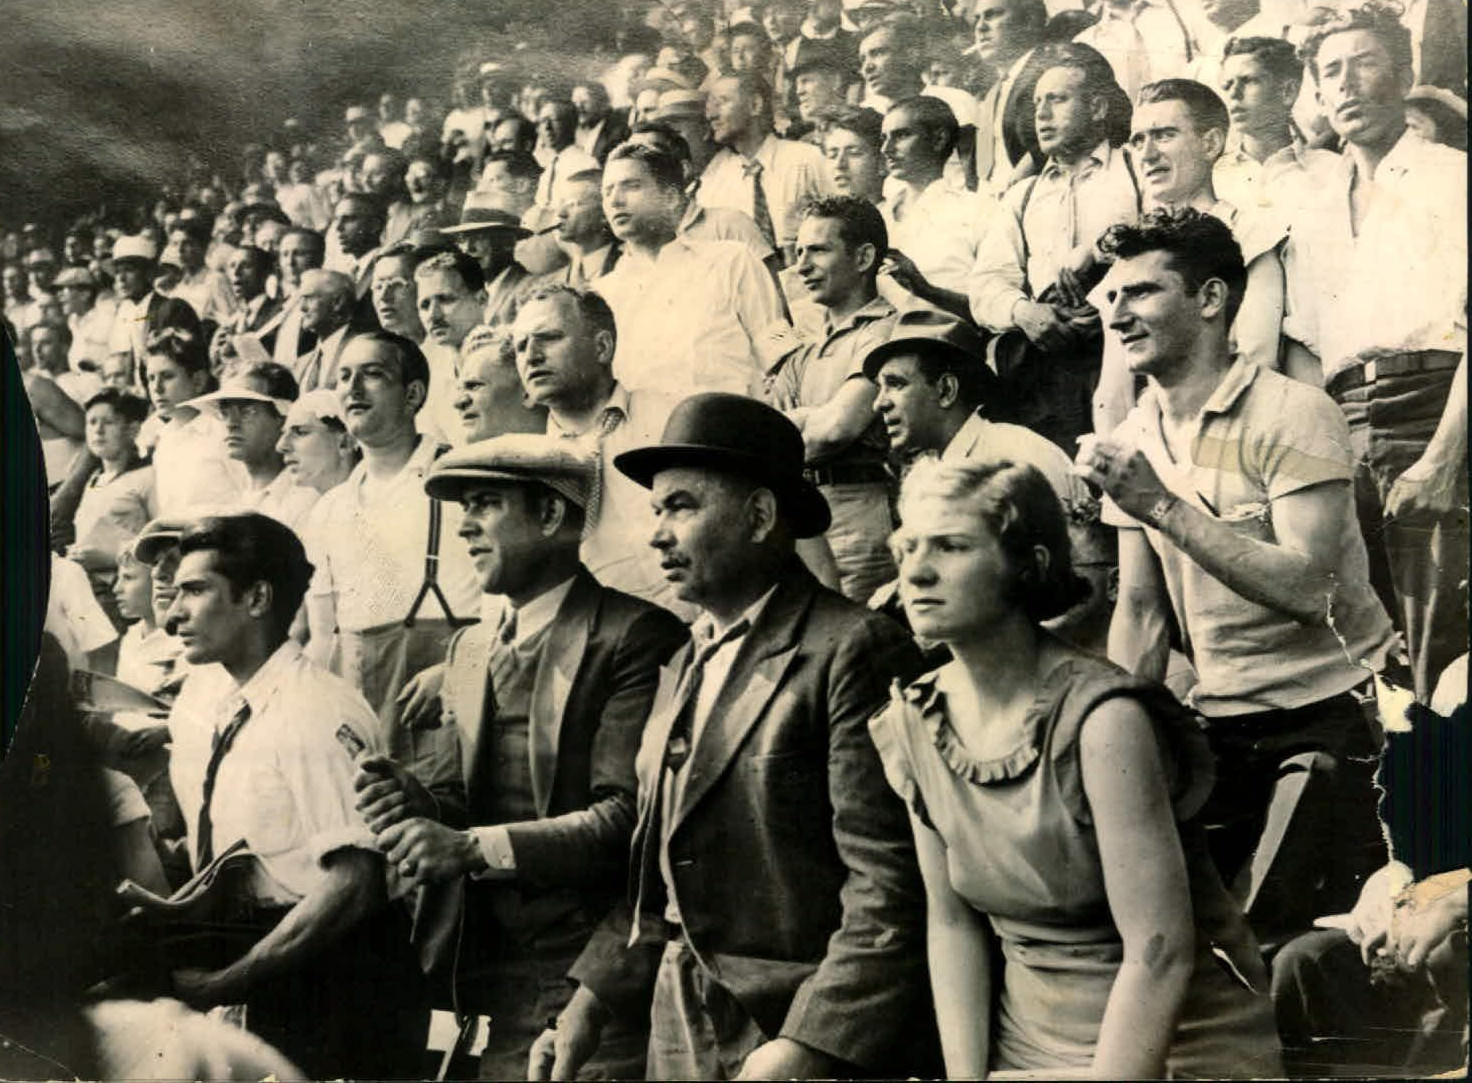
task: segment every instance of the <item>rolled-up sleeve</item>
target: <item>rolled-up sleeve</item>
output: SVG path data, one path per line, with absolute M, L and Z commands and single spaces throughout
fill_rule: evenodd
M 1018 301 L 1028 299 L 1024 287 L 1026 280 L 1026 255 L 1021 218 L 1022 196 L 1031 182 L 1025 182 L 1009 190 L 997 212 L 992 214 L 978 246 L 976 259 L 968 280 L 968 295 L 972 316 L 979 324 L 996 333 L 1015 327 L 1012 313 Z

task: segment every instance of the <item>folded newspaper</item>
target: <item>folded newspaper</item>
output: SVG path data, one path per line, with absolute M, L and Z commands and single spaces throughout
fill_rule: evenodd
M 137 712 L 166 719 L 170 711 L 170 705 L 157 697 L 117 678 L 87 670 L 76 670 L 72 676 L 72 690 L 74 700 L 82 711 L 103 714 L 122 712 Z

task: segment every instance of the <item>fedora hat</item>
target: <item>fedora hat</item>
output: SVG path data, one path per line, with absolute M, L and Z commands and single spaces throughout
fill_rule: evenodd
M 986 367 L 987 339 L 980 332 L 951 314 L 929 308 L 916 308 L 902 311 L 895 320 L 889 339 L 872 349 L 865 357 L 862 364 L 863 375 L 872 381 L 876 380 L 880 369 L 888 358 L 903 353 L 923 353 L 929 356 L 945 356 L 962 365 Z
M 521 237 L 531 236 L 531 232 L 522 224 L 519 216 L 505 207 L 496 193 L 490 192 L 473 191 L 467 195 L 461 213 L 461 219 L 459 225 L 438 227 L 440 233 L 449 235 L 497 229 L 514 231 Z
M 735 394 L 711 392 L 685 398 L 672 411 L 658 444 L 632 449 L 614 457 L 615 468 L 640 485 L 649 489 L 659 471 L 680 467 L 708 468 L 743 476 L 773 490 L 795 537 L 804 538 L 822 534 L 831 524 L 830 508 L 818 489 L 803 477 L 804 445 L 798 428 L 780 412 L 754 399 Z
M 854 60 L 848 52 L 830 41 L 799 37 L 794 61 L 788 73 L 792 79 L 811 71 L 825 70 L 837 73 L 847 82 L 857 81 L 858 74 Z

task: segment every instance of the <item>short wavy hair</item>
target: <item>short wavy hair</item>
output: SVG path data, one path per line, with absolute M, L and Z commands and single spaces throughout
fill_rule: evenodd
M 230 584 L 234 599 L 256 582 L 265 582 L 271 589 L 270 619 L 274 631 L 284 638 L 304 597 L 314 571 L 301 541 L 292 529 L 272 517 L 255 512 L 201 518 L 185 529 L 180 540 L 180 555 L 209 550 L 216 555 L 212 565 Z
M 1355 30 L 1364 30 L 1373 34 L 1383 45 L 1398 73 L 1413 71 L 1413 56 L 1410 32 L 1401 21 L 1403 11 L 1400 5 L 1382 0 L 1364 0 L 1362 4 L 1346 8 L 1321 6 L 1312 9 L 1302 24 L 1293 31 L 1299 42 L 1299 56 L 1317 82 L 1319 77 L 1317 58 L 1323 42 L 1332 35 Z
M 1003 599 L 1019 607 L 1032 622 L 1039 623 L 1058 617 L 1088 598 L 1091 589 L 1088 581 L 1074 572 L 1066 514 L 1055 491 L 1038 468 L 1005 460 L 946 460 L 930 457 L 919 459 L 906 474 L 898 501 L 902 523 L 908 507 L 918 498 L 936 496 L 952 504 L 973 508 L 998 542 L 1011 568 Z M 903 526 L 895 538 L 904 536 Z
M 1225 282 L 1228 293 L 1226 308 L 1227 326 L 1231 325 L 1240 307 L 1246 286 L 1246 269 L 1241 249 L 1230 228 L 1218 218 L 1189 207 L 1174 210 L 1156 209 L 1143 213 L 1137 224 L 1112 226 L 1100 237 L 1098 248 L 1111 261 L 1131 258 L 1153 251 L 1166 251 L 1174 269 L 1181 274 L 1188 288 L 1195 291 L 1211 278 Z

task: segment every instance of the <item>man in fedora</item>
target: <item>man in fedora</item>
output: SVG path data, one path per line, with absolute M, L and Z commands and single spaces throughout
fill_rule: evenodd
M 493 1019 L 479 1071 L 484 1079 L 522 1077 L 530 1048 L 550 1016 L 564 1007 L 573 989 L 562 979 L 599 920 L 621 899 L 635 808 L 634 760 L 662 666 L 685 638 L 685 626 L 663 609 L 600 585 L 578 557 L 583 524 L 595 481 L 595 460 L 590 451 L 552 436 L 526 433 L 495 437 L 448 453 L 432 466 L 423 485 L 433 499 L 458 502 L 463 511 L 460 533 L 485 592 L 482 621 L 459 632 L 449 645 L 441 694 L 444 724 L 459 734 L 460 756 L 441 777 L 418 780 L 384 757 L 362 762 L 358 777 L 359 803 L 385 854 L 405 879 L 426 888 L 417 903 L 416 940 L 436 966 L 452 965 L 457 1005 Z M 602 1078 L 642 1078 L 648 1020 L 636 1020 L 602 1050 Z M 450 783 L 451 793 L 429 802 L 424 781 Z
M 474 191 L 466 197 L 459 225 L 443 227 L 441 232 L 450 236 L 481 267 L 486 295 L 484 322 L 493 326 L 510 323 L 514 319 L 521 296 L 529 286 L 532 276 L 516 259 L 516 243 L 530 235 L 517 213 L 508 209 L 505 199 L 496 191 Z
M 874 347 L 862 361 L 862 374 L 878 388 L 872 403 L 894 454 L 907 461 L 929 453 L 948 460 L 1007 461 L 1036 467 L 1050 483 L 1067 513 L 1074 569 L 1091 581 L 1091 596 L 1053 626 L 1077 646 L 1105 651 L 1113 594 L 1110 582 L 1116 562 L 1113 530 L 1100 524 L 1098 505 L 1067 454 L 1052 441 L 1008 419 L 1007 400 L 1001 382 L 986 363 L 987 338 L 968 322 L 935 309 L 912 309 L 898 314 L 888 340 Z
M 134 372 L 140 371 L 149 334 L 157 328 L 158 312 L 167 299 L 152 288 L 159 249 L 145 236 L 123 236 L 114 243 L 112 262 L 119 299 L 108 346 L 109 353 L 128 353 L 132 356 Z
M 659 443 L 617 456 L 616 467 L 650 491 L 656 511 L 652 543 L 680 597 L 701 607 L 689 644 L 665 668 L 637 760 L 638 811 L 631 856 L 632 936 L 615 921 L 605 921 L 571 971 L 581 987 L 532 1055 L 536 1078 L 571 1078 L 597 1043 L 600 1026 L 620 1013 L 649 1009 L 652 1029 L 648 1079 L 821 1078 L 843 1075 L 909 1075 L 923 1058 L 929 1024 L 923 940 L 923 895 L 904 810 L 886 790 L 880 763 L 864 728 L 892 679 L 909 677 L 920 664 L 914 645 L 893 623 L 820 586 L 795 556 L 795 539 L 818 535 L 830 524 L 822 494 L 802 478 L 803 444 L 797 428 L 769 406 L 740 396 L 710 392 L 688 398 L 674 410 Z

